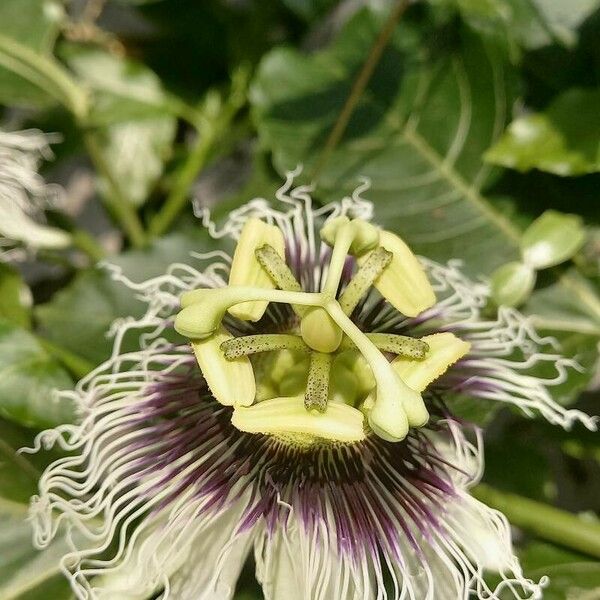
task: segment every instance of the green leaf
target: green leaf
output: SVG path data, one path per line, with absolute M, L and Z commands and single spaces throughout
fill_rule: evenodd
M 310 21 L 324 14 L 335 6 L 338 0 L 283 0 L 283 2 L 287 8 L 299 16 L 308 21 Z
M 165 162 L 170 156 L 175 135 L 176 121 L 171 103 L 158 78 L 152 71 L 140 63 L 120 58 L 100 50 L 67 45 L 60 53 L 81 81 L 93 91 L 93 103 L 89 122 L 99 127 L 98 134 L 104 159 L 120 186 L 125 197 L 136 206 L 143 204 L 163 172 Z M 101 181 L 101 186 L 107 185 Z
M 464 258 L 470 273 L 485 273 L 519 256 L 515 245 L 519 235 L 505 217 L 495 211 L 481 191 L 490 178 L 490 169 L 480 161 L 482 152 L 495 140 L 504 124 L 511 95 L 510 69 L 496 49 L 465 31 L 455 46 L 432 55 L 430 38 L 421 39 L 418 31 L 401 22 L 351 118 L 342 141 L 318 174 L 317 191 L 325 201 L 351 193 L 362 175 L 371 179 L 373 187 L 363 195 L 375 203 L 377 221 L 401 235 L 416 252 L 442 261 L 452 257 Z M 252 92 L 255 117 L 262 143 L 273 152 L 273 160 L 280 173 L 304 163 L 309 177 L 356 77 L 381 24 L 370 12 L 362 11 L 349 24 L 331 49 L 307 57 L 287 49 L 275 49 L 262 62 Z
M 491 276 L 491 294 L 493 299 L 498 306 L 518 306 L 524 302 L 530 295 L 535 284 L 536 275 L 532 267 L 520 262 L 510 262 L 497 269 Z
M 544 600 L 597 600 L 600 596 L 600 562 L 596 561 L 569 563 L 545 567 L 537 571 L 528 572 L 528 576 L 535 580 L 547 575 L 551 581 L 544 591 Z
M 97 365 L 109 358 L 114 340 L 106 335 L 115 319 L 132 317 L 139 318 L 145 309 L 145 304 L 136 298 L 136 292 L 119 282 L 113 281 L 105 270 L 94 269 L 78 273 L 72 283 L 56 294 L 51 301 L 36 308 L 35 312 L 42 334 L 50 340 Z M 149 249 L 125 252 L 109 261 L 121 267 L 125 275 L 136 283 L 164 273 L 172 262 L 191 262 L 190 251 L 206 252 L 214 247 L 214 243 L 204 229 L 196 228 L 185 232 L 179 232 L 157 240 Z M 127 348 L 132 350 L 138 347 L 137 335 L 133 334 L 125 340 Z
M 498 142 L 487 151 L 485 158 L 488 162 L 525 172 L 534 168 L 562 176 L 573 176 L 600 171 L 600 112 L 597 108 L 600 104 L 600 90 L 586 90 L 574 89 L 564 93 L 552 102 L 544 113 L 534 113 L 519 118 L 512 122 Z
M 30 290 L 23 280 L 19 273 L 7 265 L 0 263 L 0 319 L 4 319 L 24 328 L 30 328 L 31 324 L 31 312 L 32 298 Z
M 5 600 L 66 600 L 72 597 L 72 592 L 59 567 L 60 558 L 70 550 L 65 535 L 61 535 L 46 549 L 42 551 L 36 550 L 32 544 L 32 525 L 27 521 L 29 498 L 37 492 L 37 483 L 48 457 L 46 452 L 38 455 L 16 454 L 18 449 L 32 444 L 33 433 L 6 422 L 0 419 L 0 599 Z
M 1 0 L 0 5 L 0 19 L 2 34 L 15 40 L 44 55 L 48 55 L 52 50 L 63 14 L 62 2 L 55 0 Z M 0 104 L 18 104 L 30 106 L 44 106 L 51 103 L 51 98 L 46 92 L 10 71 L 4 68 L 2 63 L 3 59 L 0 55 Z
M 435 4 L 454 7 L 471 27 L 482 34 L 491 36 L 508 44 L 514 53 L 519 46 L 529 50 L 556 43 L 569 47 L 574 46 L 578 38 L 577 29 L 600 5 L 599 0 L 571 0 L 567 3 L 563 0 L 429 0 Z
M 547 210 L 526 229 L 521 240 L 521 245 L 524 261 L 537 270 L 555 266 L 573 257 L 585 241 L 585 232 L 582 219 L 577 215 L 570 215 L 551 210 Z
M 6 321 L 0 321 L 0 415 L 27 426 L 44 427 L 71 421 L 73 417 L 73 408 L 69 402 L 53 398 L 53 390 L 72 387 L 72 382 L 68 374 L 45 350 L 32 334 Z

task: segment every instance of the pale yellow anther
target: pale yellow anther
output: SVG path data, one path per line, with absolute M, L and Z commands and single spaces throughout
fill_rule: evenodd
M 283 235 L 279 227 L 267 224 L 257 218 L 251 218 L 246 221 L 235 249 L 230 272 L 229 281 L 229 286 L 249 286 L 268 289 L 274 289 L 276 286 L 273 280 L 261 265 L 255 254 L 256 250 L 267 244 L 272 247 L 284 260 L 285 254 L 285 245 Z M 268 301 L 252 301 L 242 303 L 229 308 L 229 313 L 240 319 L 250 321 L 258 321 L 263 315 L 268 305 Z
M 253 403 L 256 395 L 256 387 L 253 369 L 249 358 L 244 356 L 230 360 L 226 360 L 219 346 L 225 341 L 234 337 L 221 326 L 217 332 L 211 336 L 201 340 L 192 340 L 191 345 L 203 375 L 213 395 L 221 404 L 229 406 L 248 406 Z
M 393 368 L 405 382 L 413 389 L 420 392 L 425 390 L 427 386 L 443 374 L 453 364 L 469 352 L 470 344 L 448 332 L 429 335 L 422 338 L 430 347 L 424 359 L 414 359 L 403 357 L 397 357 L 392 363 Z
M 232 416 L 232 424 L 241 431 L 256 434 L 283 436 L 292 441 L 296 435 L 300 443 L 304 444 L 308 442 L 319 443 L 323 441 L 349 443 L 365 440 L 364 417 L 361 411 L 345 404 L 331 403 L 324 412 L 310 411 L 305 409 L 303 396 L 270 399 L 247 408 L 241 407 L 236 407 Z
M 432 287 L 426 275 L 417 258 L 401 238 L 387 231 L 380 231 L 379 245 L 392 253 L 393 257 L 390 263 L 374 282 L 375 286 L 388 302 L 394 306 L 398 311 L 407 316 L 413 317 L 435 304 L 436 298 Z M 359 259 L 359 265 L 368 259 L 368 253 Z

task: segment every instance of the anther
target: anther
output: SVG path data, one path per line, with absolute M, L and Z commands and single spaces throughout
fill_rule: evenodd
M 307 411 L 316 410 L 323 413 L 327 407 L 327 402 L 329 390 L 329 382 L 331 367 L 333 356 L 329 354 L 317 352 L 312 352 L 310 359 L 310 363 L 304 403 Z
M 232 360 L 242 356 L 246 356 L 257 353 L 287 349 L 292 350 L 309 353 L 310 349 L 299 336 L 291 334 L 265 334 L 259 335 L 240 336 L 230 339 L 222 343 L 220 347 L 226 359 Z
M 381 247 L 373 251 L 359 268 L 339 298 L 340 305 L 345 314 L 349 316 L 355 308 L 360 300 L 390 263 L 393 257 L 392 253 Z

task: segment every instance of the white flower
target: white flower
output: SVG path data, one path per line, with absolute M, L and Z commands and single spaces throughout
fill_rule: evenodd
M 75 392 L 64 392 L 80 406 L 81 422 L 39 434 L 36 449 L 56 442 L 69 454 L 46 469 L 31 508 L 37 546 L 46 547 L 63 521 L 88 540 L 63 558 L 62 566 L 78 598 L 141 599 L 158 592 L 162 598 L 219 600 L 232 598 L 244 560 L 253 550 L 259 579 L 267 600 L 392 599 L 430 600 L 540 598 L 542 585 L 524 577 L 513 552 L 507 519 L 470 496 L 467 490 L 479 480 L 483 466 L 480 431 L 451 416 L 452 398 L 458 393 L 512 404 L 566 426 L 579 419 L 593 429 L 596 423 L 581 412 L 565 410 L 553 401 L 546 387 L 564 380 L 569 362 L 542 348 L 553 340 L 539 338 L 519 312 L 502 310 L 495 322 L 480 319 L 488 288 L 464 278 L 455 261 L 445 266 L 422 260 L 431 287 L 411 253 L 396 242 L 385 247 L 385 236 L 370 224 L 372 208 L 358 193 L 337 203 L 313 210 L 307 186 L 293 188 L 291 172 L 274 206 L 260 198 L 233 212 L 220 231 L 203 211 L 203 221 L 213 236 L 237 239 L 242 263 L 220 251 L 194 257 L 204 268 L 176 263 L 165 275 L 140 284 L 126 280 L 115 267 L 112 272 L 149 304 L 144 318 L 118 324 L 113 357 L 79 383 Z M 528 375 L 526 370 L 542 361 L 554 366 L 558 375 L 548 382 Z M 121 352 L 122 337 L 130 330 L 140 330 L 141 349 L 135 352 Z M 193 337 L 191 345 L 175 338 L 172 329 L 177 314 L 177 328 Z M 243 267 L 235 288 L 227 285 L 240 263 Z M 487 572 L 499 573 L 499 585 L 488 585 Z M 395 307 L 404 302 L 410 318 Z M 392 264 L 387 281 L 379 278 Z M 242 310 L 225 311 L 246 302 Z
M 25 254 L 23 248 L 33 250 L 44 248 L 64 248 L 70 245 L 70 236 L 62 230 L 44 224 L 44 209 L 57 207 L 61 199 L 62 190 L 59 186 L 45 183 L 38 171 L 41 161 L 52 156 L 48 143 L 48 137 L 36 130 L 14 132 L 0 132 L 0 259 L 5 260 L 21 259 Z

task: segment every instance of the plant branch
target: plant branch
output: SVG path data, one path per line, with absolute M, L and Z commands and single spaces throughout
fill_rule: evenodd
M 316 180 L 343 136 L 352 115 L 360 98 L 372 76 L 375 69 L 391 37 L 398 22 L 409 6 L 411 0 L 398 0 L 391 10 L 389 15 L 372 47 L 357 77 L 354 82 L 348 97 L 326 141 L 322 152 L 318 159 L 311 178 Z
M 191 121 L 197 131 L 197 138 L 184 163 L 172 188 L 170 193 L 161 209 L 150 222 L 149 229 L 150 236 L 157 237 L 165 233 L 186 205 L 190 191 L 198 175 L 205 165 L 216 142 L 229 125 L 246 100 L 246 93 L 249 77 L 249 70 L 242 67 L 233 74 L 231 92 L 226 102 L 222 102 L 220 97 L 215 93 L 209 93 L 202 109 L 195 115 L 195 111 L 190 109 L 186 111 L 186 120 Z
M 495 489 L 485 484 L 480 484 L 471 490 L 472 495 L 489 506 L 503 512 L 511 523 L 544 539 L 595 557 L 600 559 L 600 523 L 586 521 L 566 511 L 514 494 Z

